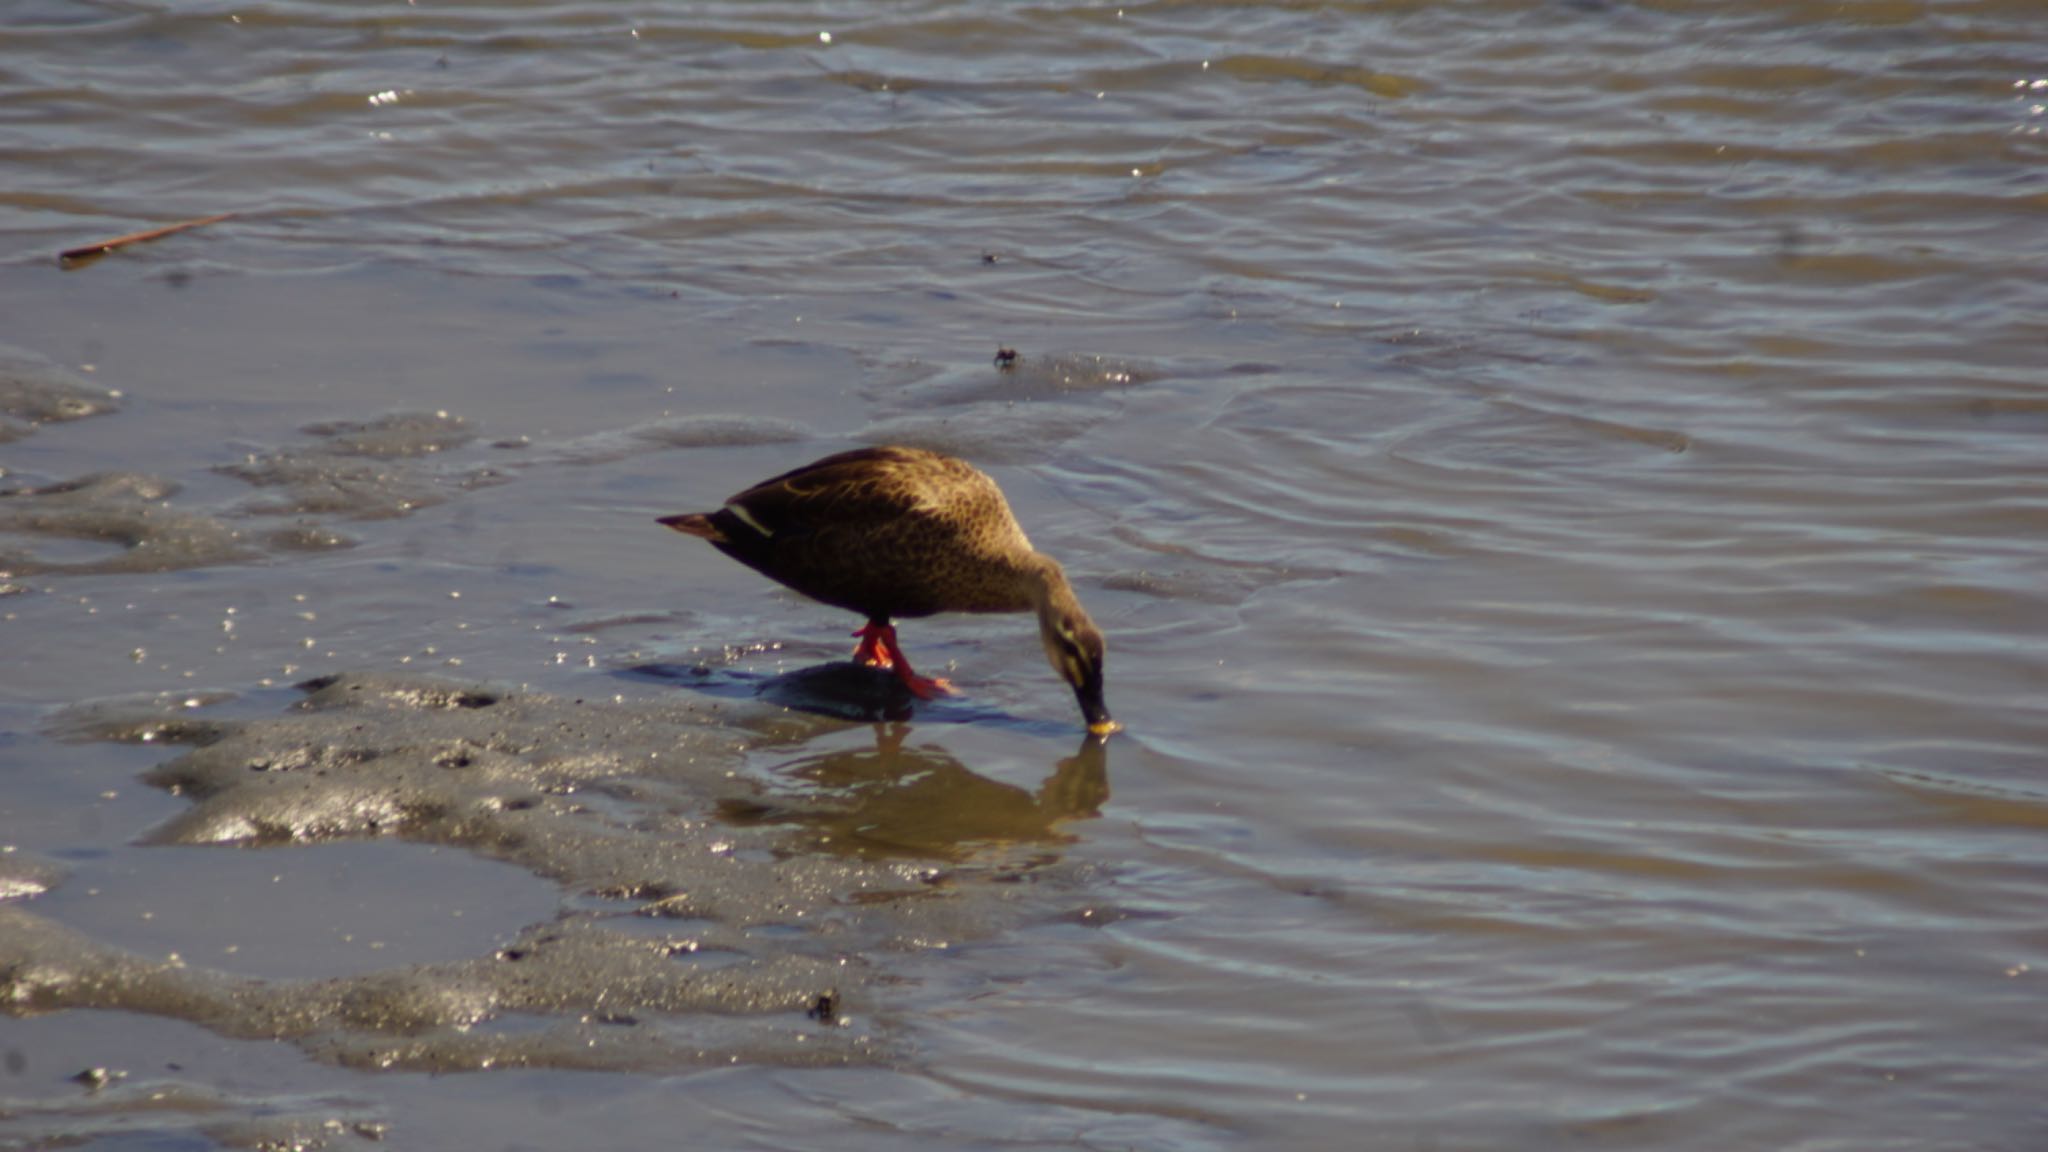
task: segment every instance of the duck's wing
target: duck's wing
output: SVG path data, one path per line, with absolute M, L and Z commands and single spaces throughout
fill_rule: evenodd
M 884 474 L 899 476 L 916 457 L 912 449 L 871 447 L 839 453 L 767 479 L 729 498 L 717 511 L 688 513 L 658 518 L 659 524 L 721 545 L 731 543 L 748 550 L 774 540 L 786 542 L 808 535 L 822 526 L 855 522 L 882 523 L 917 506 L 917 502 L 899 478 L 894 484 L 883 481 Z
M 1013 556 L 1030 550 L 993 481 L 963 461 L 926 450 L 898 447 L 870 447 L 836 454 L 767 480 L 737 494 L 715 512 L 664 519 L 671 528 L 709 539 L 719 550 L 763 574 L 814 599 L 862 613 L 875 620 L 948 611 L 1011 611 L 1027 605 L 1014 586 Z
M 934 486 L 962 482 L 974 473 L 963 464 L 930 452 L 887 446 L 857 449 L 832 455 L 764 481 L 730 498 L 715 517 L 728 536 L 754 534 L 766 539 L 786 539 L 805 536 L 827 529 L 867 526 L 872 529 L 897 524 L 934 506 Z

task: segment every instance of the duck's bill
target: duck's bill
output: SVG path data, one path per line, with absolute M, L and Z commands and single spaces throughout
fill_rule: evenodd
M 1076 694 L 1089 732 L 1094 735 L 1105 736 L 1121 730 L 1123 726 L 1112 718 L 1104 702 L 1098 679 L 1095 683 L 1088 684 L 1077 690 Z
M 1086 666 L 1077 660 L 1071 662 L 1066 670 L 1088 731 L 1095 736 L 1105 736 L 1122 729 L 1122 725 L 1113 720 L 1104 699 L 1103 682 L 1099 665 Z

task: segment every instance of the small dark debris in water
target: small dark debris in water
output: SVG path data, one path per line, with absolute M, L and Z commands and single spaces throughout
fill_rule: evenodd
M 1015 349 L 1003 347 L 996 352 L 994 359 L 994 364 L 997 368 L 1006 370 L 1012 368 L 1017 362 L 1019 355 Z
M 91 1091 L 97 1092 L 112 1082 L 127 1077 L 126 1071 L 111 1070 L 104 1067 L 90 1067 L 70 1077 L 73 1081 L 82 1085 Z
M 828 1024 L 835 1022 L 838 1010 L 838 1000 L 835 992 L 829 991 L 819 995 L 806 1013 L 807 1017 Z
M 998 263 L 1000 258 L 999 254 L 991 251 L 984 251 L 981 255 L 982 263 L 992 265 Z
M 1806 233 L 1795 224 L 1785 223 L 1778 226 L 1776 234 L 1776 258 L 1783 263 L 1797 262 L 1804 254 L 1808 243 Z

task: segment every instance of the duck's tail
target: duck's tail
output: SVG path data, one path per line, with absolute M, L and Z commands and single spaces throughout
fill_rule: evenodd
M 659 518 L 657 522 L 683 534 L 702 538 L 715 543 L 724 541 L 728 538 L 713 523 L 709 514 L 688 513 Z

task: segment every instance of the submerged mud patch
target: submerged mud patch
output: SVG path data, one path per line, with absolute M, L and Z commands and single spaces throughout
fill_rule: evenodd
M 84 1087 L 77 1097 L 52 1103 L 0 1099 L 0 1115 L 7 1123 L 5 1136 L 7 1148 L 124 1147 L 161 1146 L 263 1149 L 368 1149 L 382 1147 L 388 1125 L 369 1104 L 351 1100 L 293 1095 L 249 1096 L 179 1079 L 134 1080 L 118 1069 L 92 1068 L 71 1077 Z
M 964 368 L 931 369 L 923 366 L 872 364 L 864 393 L 885 408 L 906 411 L 932 407 L 1049 399 L 1110 393 L 1147 385 L 1164 375 L 1152 365 L 1102 355 L 1069 353 L 1020 354 L 1006 348 L 993 363 Z
M 0 901 L 28 898 L 43 894 L 61 882 L 65 875 L 64 869 L 56 863 L 38 858 L 28 857 L 14 851 L 0 852 Z
M 1015 464 L 1038 461 L 1053 447 L 1073 439 L 1105 420 L 1101 397 L 1151 384 L 1163 374 L 1152 366 L 1104 356 L 1079 354 L 1020 354 L 1008 350 L 992 364 L 940 369 L 920 364 L 872 363 L 862 393 L 876 405 L 876 416 L 858 435 L 867 442 L 907 444 L 962 455 L 982 463 Z
M 75 708 L 54 725 L 63 737 L 192 745 L 146 778 L 194 804 L 150 838 L 157 844 L 290 845 L 340 837 L 397 836 L 514 863 L 567 889 L 569 912 L 526 929 L 492 954 L 320 980 L 262 981 L 121 952 L 18 904 L 0 905 L 0 1010 L 16 1015 L 85 1009 L 132 1011 L 189 1021 L 229 1037 L 286 1039 L 319 1059 L 356 1067 L 463 1071 L 505 1065 L 641 1070 L 714 1062 L 846 1063 L 886 1059 L 893 1045 L 869 1023 L 867 995 L 895 958 L 982 935 L 1016 886 L 973 883 L 974 869 L 885 856 L 817 854 L 818 814 L 739 772 L 747 748 L 785 736 L 778 715 L 680 703 L 588 702 L 429 678 L 350 673 L 309 682 L 284 715 L 249 720 L 205 719 L 154 701 Z M 1054 811 L 1079 811 L 1100 799 L 1093 784 Z M 985 867 L 1014 881 L 1018 867 L 994 862 Z
M 445 463 L 431 458 L 473 442 L 475 434 L 465 420 L 445 412 L 392 414 L 369 421 L 329 422 L 306 427 L 308 442 L 264 453 L 252 453 L 242 461 L 216 470 L 259 488 L 278 490 L 274 498 L 258 502 L 247 510 L 256 515 L 338 515 L 360 520 L 396 518 L 446 501 L 454 494 L 504 482 L 506 478 L 497 468 Z
M 476 435 L 466 421 L 445 411 L 430 413 L 395 413 L 367 421 L 331 421 L 312 424 L 302 429 L 306 434 L 324 441 L 325 450 L 332 454 L 391 459 L 423 456 L 462 446 L 474 440 Z
M 306 443 L 249 457 L 216 470 L 276 494 L 237 505 L 207 509 L 178 506 L 179 484 L 158 477 L 126 472 L 101 473 L 35 486 L 0 487 L 0 576 L 160 572 L 248 562 L 275 555 L 349 548 L 355 541 L 321 522 L 326 517 L 366 520 L 401 517 L 474 489 L 505 481 L 502 471 L 474 464 L 445 464 L 432 458 L 474 440 L 467 423 L 446 413 L 400 414 L 364 421 L 309 425 Z M 10 400 L 1 386 L 0 402 L 39 412 L 55 401 Z M 248 526 L 250 517 L 294 517 L 278 527 Z M 0 362 L 0 386 L 5 385 L 4 362 Z
M 912 413 L 875 421 L 860 430 L 860 438 L 870 443 L 918 447 L 960 456 L 989 465 L 1033 464 L 1045 455 L 1045 445 L 1063 443 L 1076 438 L 1100 422 L 1100 413 L 1085 405 L 1048 402 L 1020 405 L 999 401 L 970 406 L 966 412 L 947 410 L 941 413 Z
M 523 461 L 528 464 L 557 462 L 572 465 L 591 465 L 615 462 L 646 453 L 680 449 L 802 442 L 815 434 L 795 422 L 763 417 L 712 414 L 682 417 L 669 417 L 596 433 L 535 443 L 534 452 Z
M 75 420 L 114 411 L 120 405 L 117 394 L 95 387 L 75 374 L 34 353 L 0 343 L 0 445 L 30 435 L 43 424 Z
M 156 477 L 132 473 L 102 473 L 44 486 L 0 490 L 0 575 L 20 576 L 50 573 L 89 574 L 162 571 L 238 562 L 256 557 L 239 530 L 213 515 L 179 509 L 171 504 L 179 486 Z M 85 556 L 65 557 L 63 542 L 107 545 L 107 551 Z

